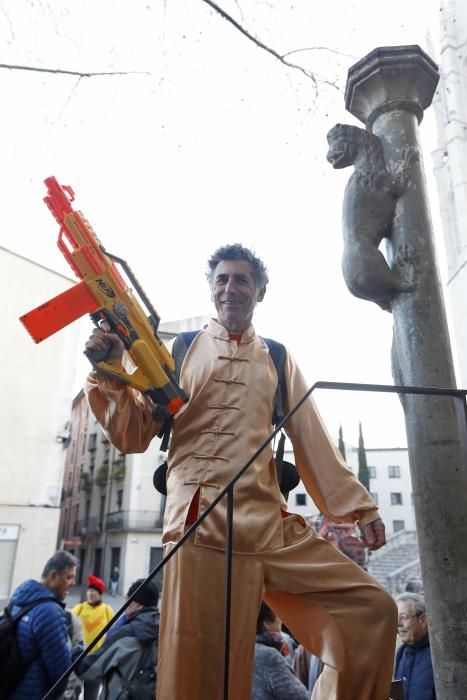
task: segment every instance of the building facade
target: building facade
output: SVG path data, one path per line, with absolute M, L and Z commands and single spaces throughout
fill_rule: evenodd
M 370 477 L 370 492 L 378 506 L 382 518 L 386 527 L 386 534 L 391 535 L 403 530 L 410 531 L 416 530 L 411 481 L 407 448 L 383 448 L 365 449 Z M 318 510 L 301 481 L 298 486 L 290 493 L 288 503 L 289 510 L 300 514 L 307 519 L 311 519 L 318 514 Z M 354 473 L 358 474 L 358 448 L 346 444 L 346 460 L 348 465 Z M 293 452 L 288 451 L 286 457 L 288 461 L 294 462 Z
M 40 577 L 44 562 L 55 552 L 60 511 L 60 499 L 65 445 L 68 439 L 68 425 L 74 374 L 74 362 L 78 332 L 78 324 L 73 324 L 36 346 L 19 321 L 19 317 L 41 303 L 70 288 L 74 281 L 0 246 L 0 288 L 4 307 L 0 370 L 3 399 L 0 409 L 0 440 L 1 458 L 0 481 L 0 602 L 8 598 L 12 591 L 22 580 Z
M 164 459 L 155 441 L 143 455 L 126 455 L 121 453 L 109 442 L 89 409 L 84 392 L 80 391 L 74 399 L 70 423 L 71 433 L 65 464 L 58 545 L 75 554 L 79 558 L 78 583 L 85 587 L 88 575 L 93 574 L 102 578 L 109 585 L 110 573 L 116 565 L 120 571 L 119 592 L 124 593 L 136 578 L 146 576 L 162 558 L 161 537 L 165 498 L 156 492 L 152 483 L 154 471 Z
M 120 571 L 119 592 L 124 594 L 136 578 L 145 577 L 162 559 L 162 528 L 165 505 L 165 497 L 156 491 L 153 485 L 153 475 L 158 466 L 166 460 L 166 454 L 159 451 L 159 440 L 155 439 L 144 454 L 123 455 L 109 442 L 89 409 L 84 392 L 80 391 L 73 401 L 70 421 L 70 440 L 66 454 L 61 502 L 61 516 L 57 545 L 75 554 L 79 558 L 78 582 L 84 589 L 89 573 L 103 578 L 107 586 L 113 566 L 118 566 Z M 192 330 L 202 328 L 208 318 L 202 316 L 161 324 L 158 332 L 160 339 L 167 343 L 181 330 Z M 162 573 L 155 577 L 162 585 Z
M 467 325 L 465 321 L 467 313 L 467 229 L 466 225 L 467 207 L 467 83 L 467 4 L 462 0 L 442 0 L 440 10 L 440 44 L 437 58 L 441 77 L 433 104 L 435 110 L 438 135 L 438 146 L 433 154 L 435 175 L 439 194 L 441 219 L 447 260 L 447 287 L 451 311 L 453 336 L 457 360 L 459 385 L 467 388 Z

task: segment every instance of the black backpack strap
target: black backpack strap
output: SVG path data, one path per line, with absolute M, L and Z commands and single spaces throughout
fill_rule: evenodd
M 281 485 L 283 470 L 284 455 L 285 439 L 286 438 L 285 434 L 281 431 L 276 451 L 275 460 L 277 477 L 280 488 Z
M 274 364 L 277 374 L 278 382 L 272 419 L 272 423 L 275 427 L 282 421 L 286 414 L 287 394 L 287 389 L 285 373 L 286 350 L 283 344 L 268 338 L 263 338 L 268 348 L 270 356 Z M 287 498 L 290 484 L 295 481 L 296 473 L 293 465 L 284 460 L 285 434 L 281 431 L 275 456 L 275 461 L 277 477 L 280 489 L 287 501 Z M 291 471 L 292 469 L 294 478 L 291 482 Z
M 179 383 L 181 368 L 187 352 L 191 344 L 200 331 L 195 331 L 180 332 L 175 338 L 172 349 L 172 355 L 175 364 L 174 375 L 177 383 Z M 173 418 L 169 417 L 165 422 L 158 435 L 161 439 L 161 443 L 159 449 L 164 452 L 167 451 L 169 443 L 173 422 Z
M 40 598 L 20 608 L 20 610 L 14 615 L 12 615 L 11 610 L 12 606 L 11 602 L 5 609 L 5 612 L 8 616 L 12 622 L 16 624 L 19 620 L 31 610 L 38 605 L 42 603 L 49 602 L 54 602 L 58 604 L 63 610 L 63 605 L 58 599 L 49 597 L 43 597 L 45 598 Z
M 274 410 L 271 424 L 276 425 L 285 417 L 286 413 L 287 389 L 285 375 L 285 369 L 286 351 L 284 345 L 274 340 L 267 338 L 262 338 L 267 346 L 278 376 L 278 384 L 276 392 Z
M 188 350 L 196 336 L 201 332 L 197 330 L 195 331 L 181 332 L 176 337 L 172 349 L 172 354 L 175 364 L 175 369 L 174 373 L 177 381 L 179 383 L 181 368 Z

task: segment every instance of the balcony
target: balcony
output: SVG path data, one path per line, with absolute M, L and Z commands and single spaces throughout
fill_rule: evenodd
M 109 476 L 109 466 L 107 462 L 103 462 L 98 469 L 95 479 L 95 483 L 101 486 L 105 485 L 107 483 Z
M 160 512 L 147 510 L 145 511 L 115 511 L 106 515 L 105 526 L 106 531 L 142 531 L 150 532 L 162 530 L 162 518 Z
M 73 535 L 76 537 L 87 538 L 90 536 L 99 536 L 103 531 L 103 527 L 102 523 L 98 517 L 91 517 L 87 519 L 80 519 L 76 521 L 73 531 Z
M 125 477 L 126 469 L 125 460 L 123 456 L 113 461 L 111 472 L 111 479 L 116 480 L 123 480 Z
M 93 480 L 92 479 L 92 475 L 88 472 L 82 472 L 80 476 L 80 489 L 85 492 L 90 492 L 92 489 Z

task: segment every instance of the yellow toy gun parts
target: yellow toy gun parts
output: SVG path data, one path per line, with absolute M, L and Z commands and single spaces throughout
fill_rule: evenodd
M 157 334 L 160 318 L 126 262 L 105 250 L 92 228 L 81 212 L 74 211 L 71 205 L 74 199 L 72 187 L 60 185 L 54 176 L 45 180 L 48 192 L 44 200 L 60 227 L 57 245 L 81 282 L 22 316 L 20 320 L 37 344 L 88 312 L 96 326 L 105 320 L 122 341 L 135 366 L 133 374 L 116 368 L 105 361 L 110 351 L 100 352 L 85 351 L 91 363 L 97 370 L 119 379 L 138 390 L 144 395 L 152 410 L 154 419 L 159 422 L 173 415 L 189 400 L 176 381 L 173 374 L 175 367 L 173 359 Z M 146 310 L 147 315 L 118 270 L 116 264 L 121 267 Z

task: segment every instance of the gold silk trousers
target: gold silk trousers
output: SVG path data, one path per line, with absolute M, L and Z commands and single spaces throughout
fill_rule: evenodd
M 250 700 L 257 615 L 262 598 L 270 605 L 296 638 L 310 651 L 321 658 L 326 665 L 312 696 L 312 700 L 387 700 L 392 677 L 397 619 L 397 609 L 393 600 L 368 574 L 319 536 L 297 514 L 282 519 L 284 548 L 261 554 L 234 554 L 233 559 L 230 648 L 229 699 Z M 222 700 L 224 659 L 224 596 L 225 556 L 223 552 L 196 547 L 191 537 L 175 554 L 165 567 L 160 633 L 157 700 Z

